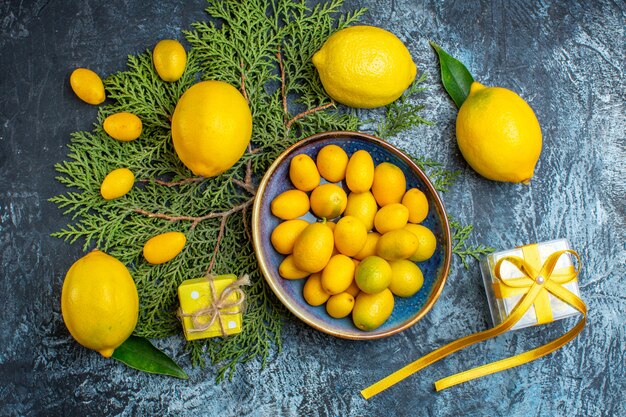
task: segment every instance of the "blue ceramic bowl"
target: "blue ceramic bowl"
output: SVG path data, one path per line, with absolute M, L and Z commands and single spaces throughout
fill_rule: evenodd
M 341 338 L 362 340 L 382 338 L 399 332 L 414 324 L 430 310 L 441 292 L 447 277 L 451 260 L 451 240 L 449 226 L 444 206 L 434 187 L 421 169 L 400 151 L 391 145 L 373 136 L 355 132 L 327 132 L 317 134 L 296 143 L 280 155 L 268 170 L 261 182 L 255 199 L 253 211 L 253 241 L 260 268 L 271 289 L 286 307 L 295 315 L 309 325 L 321 331 Z M 289 168 L 292 157 L 304 153 L 315 159 L 320 149 L 329 144 L 335 144 L 344 149 L 349 156 L 362 148 L 370 153 L 376 165 L 382 162 L 390 162 L 403 169 L 407 182 L 407 189 L 415 187 L 424 192 L 429 202 L 429 214 L 422 224 L 434 232 L 437 239 L 437 247 L 433 256 L 425 262 L 418 263 L 424 275 L 424 284 L 420 291 L 410 298 L 395 297 L 395 304 L 392 314 L 382 326 L 370 332 L 360 330 L 352 323 L 351 315 L 342 319 L 334 319 L 327 314 L 324 305 L 316 307 L 311 306 L 303 299 L 302 290 L 306 279 L 296 280 L 284 280 L 278 273 L 278 266 L 285 257 L 274 250 L 270 240 L 271 232 L 282 221 L 271 214 L 270 203 L 275 197 L 286 190 L 294 188 L 289 179 Z M 315 217 L 310 212 L 304 218 L 310 222 L 315 221 Z

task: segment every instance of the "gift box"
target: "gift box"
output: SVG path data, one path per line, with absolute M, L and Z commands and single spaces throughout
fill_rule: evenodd
M 530 275 L 535 276 L 549 256 L 559 251 L 570 250 L 569 242 L 565 239 L 557 239 L 490 254 L 481 261 L 480 267 L 484 283 L 492 319 L 495 327 L 503 322 L 511 313 L 522 297 L 527 293 L 534 281 L 524 275 L 516 265 L 506 261 L 500 263 L 500 279 L 496 278 L 495 270 L 498 260 L 509 257 L 518 257 L 536 271 Z M 511 329 L 518 329 L 559 320 L 580 313 L 571 306 L 544 289 L 538 295 L 533 304 Z M 574 266 L 571 254 L 567 253 L 559 257 L 550 277 L 556 278 L 574 273 Z M 580 297 L 578 282 L 575 278 L 561 284 L 567 290 Z
M 201 278 L 186 280 L 178 287 L 178 294 L 180 305 L 178 314 L 182 323 L 185 337 L 188 341 L 206 338 L 233 335 L 241 332 L 243 303 L 245 295 L 239 286 L 249 284 L 248 277 L 246 276 L 238 280 L 236 276 L 232 275 L 209 276 Z

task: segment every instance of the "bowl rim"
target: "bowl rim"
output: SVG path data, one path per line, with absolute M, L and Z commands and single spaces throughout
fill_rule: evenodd
M 275 295 L 288 310 L 306 324 L 320 331 L 340 338 L 352 340 L 372 340 L 390 336 L 409 328 L 422 318 L 433 306 L 439 297 L 446 282 L 450 270 L 452 251 L 451 231 L 444 204 L 433 184 L 423 171 L 415 162 L 396 147 L 377 137 L 365 133 L 350 131 L 328 131 L 311 135 L 296 142 L 283 151 L 268 168 L 259 185 L 254 200 L 252 216 L 252 243 L 259 267 L 265 280 Z M 435 209 L 443 220 L 442 227 L 446 243 L 444 250 L 444 256 L 440 279 L 436 281 L 426 303 L 416 316 L 402 325 L 383 332 L 371 332 L 359 334 L 346 333 L 325 328 L 312 321 L 298 311 L 280 290 L 274 281 L 267 277 L 271 275 L 265 262 L 261 262 L 261 255 L 260 216 L 262 196 L 264 195 L 266 186 L 276 169 L 291 152 L 305 144 L 325 139 L 331 139 L 341 137 L 356 137 L 370 141 L 381 146 L 394 154 L 408 164 L 417 174 L 424 183 L 433 197 Z

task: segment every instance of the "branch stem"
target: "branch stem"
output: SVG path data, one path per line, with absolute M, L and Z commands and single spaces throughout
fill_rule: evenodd
M 190 230 L 192 230 L 202 221 L 214 218 L 221 218 L 223 219 L 239 211 L 242 211 L 253 203 L 253 198 L 251 198 L 246 201 L 233 207 L 227 211 L 215 213 L 209 213 L 203 216 L 175 216 L 162 213 L 155 213 L 139 208 L 132 210 L 136 213 L 144 215 L 151 218 L 157 218 L 167 220 L 172 222 L 181 221 L 190 221 L 192 222 Z
M 192 177 L 184 179 L 177 181 L 166 181 L 154 178 L 148 179 L 142 179 L 138 181 L 146 183 L 149 182 L 153 182 L 160 185 L 171 187 L 183 185 L 189 183 L 202 181 L 206 179 L 205 177 Z
M 328 108 L 336 106 L 334 102 L 331 102 L 326 104 L 315 107 L 316 108 L 309 109 L 298 114 L 288 121 L 286 125 L 286 129 L 289 130 L 293 124 L 295 122 L 300 119 L 316 112 L 324 110 Z

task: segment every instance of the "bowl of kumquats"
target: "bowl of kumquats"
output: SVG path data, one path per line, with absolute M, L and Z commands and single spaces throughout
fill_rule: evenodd
M 397 333 L 416 323 L 431 309 L 445 285 L 451 261 L 451 236 L 444 205 L 432 184 L 423 171 L 404 153 L 381 139 L 358 132 L 325 132 L 303 139 L 283 152 L 270 167 L 261 182 L 255 199 L 253 211 L 253 244 L 260 268 L 269 286 L 279 299 L 293 314 L 312 327 L 329 334 L 346 339 L 377 339 Z

